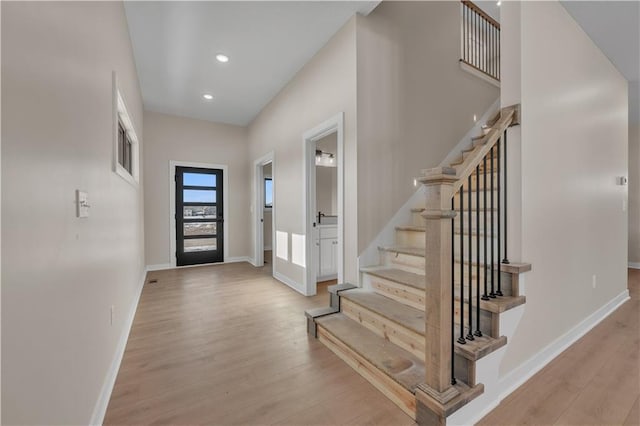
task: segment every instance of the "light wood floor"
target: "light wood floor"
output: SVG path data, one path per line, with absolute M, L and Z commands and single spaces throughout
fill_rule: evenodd
M 158 424 L 261 425 L 275 424 L 308 425 L 370 424 L 374 425 L 412 425 L 411 419 L 314 338 L 307 337 L 303 310 L 328 305 L 327 283 L 319 284 L 318 296 L 306 298 L 271 278 L 270 265 L 257 269 L 247 264 L 228 264 L 149 273 L 147 280 L 158 279 L 158 283 L 145 285 L 122 364 L 105 419 L 105 425 Z M 629 425 L 640 423 L 639 403 L 640 271 L 630 271 L 629 280 L 632 299 L 624 305 L 510 396 L 481 421 L 482 425 L 574 424 Z
M 482 425 L 636 425 L 640 424 L 640 270 L 629 270 L 629 287 L 631 300 L 627 302 L 508 397 L 478 424 Z
M 360 424 L 411 425 L 412 420 L 353 370 L 315 339 L 307 337 L 304 309 L 328 305 L 327 283 L 318 283 L 318 295 L 308 299 L 270 277 L 270 266 L 255 268 L 247 264 L 228 264 L 149 273 L 147 280 L 158 279 L 158 283 L 145 285 L 122 363 L 105 419 L 105 424 L 193 424 L 224 425 L 315 424 L 319 425 Z

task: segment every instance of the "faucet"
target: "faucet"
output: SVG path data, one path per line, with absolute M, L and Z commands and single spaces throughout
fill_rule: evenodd
M 321 222 L 321 217 L 324 217 L 325 215 L 323 212 L 322 214 L 319 210 L 318 215 L 318 224 L 322 223 Z

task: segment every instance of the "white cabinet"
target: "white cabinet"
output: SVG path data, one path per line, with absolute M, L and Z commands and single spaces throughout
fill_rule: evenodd
M 336 226 L 321 226 L 318 233 L 318 238 L 315 245 L 316 251 L 316 266 L 317 278 L 320 280 L 334 279 L 337 274 L 337 253 L 338 243 Z

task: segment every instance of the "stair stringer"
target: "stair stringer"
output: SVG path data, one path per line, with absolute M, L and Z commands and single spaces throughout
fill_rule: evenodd
M 476 362 L 476 382 L 484 384 L 484 393 L 449 416 L 446 420 L 447 426 L 463 426 L 477 423 L 481 419 L 499 404 L 504 388 L 501 382 L 500 368 L 503 359 L 509 347 L 509 343 L 515 334 L 519 323 L 523 316 L 526 304 L 501 313 L 499 316 L 501 335 L 507 336 L 507 345 L 501 348 Z M 523 280 L 523 274 L 520 274 L 520 280 Z
M 358 258 L 358 282 L 356 283 L 359 287 L 363 286 L 362 268 L 379 264 L 380 256 L 378 248 L 390 245 L 394 243 L 396 234 L 396 227 L 411 223 L 411 209 L 415 207 L 424 206 L 425 194 L 425 188 L 421 185 L 404 205 L 398 210 L 370 243 L 365 250 L 361 252 Z M 470 129 L 440 163 L 438 167 L 447 166 L 462 154 L 464 150 L 468 149 L 472 138 L 482 132 L 482 126 L 499 110 L 500 104 L 500 99 L 497 99 L 477 121 L 474 126 Z

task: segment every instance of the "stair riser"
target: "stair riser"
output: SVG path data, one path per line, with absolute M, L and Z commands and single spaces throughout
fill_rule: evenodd
M 475 234 L 478 230 L 476 215 L 476 211 L 471 211 L 471 232 Z M 469 210 L 467 210 L 465 202 L 465 207 L 463 220 L 464 224 L 464 231 L 466 234 L 469 230 Z M 460 212 L 458 211 L 453 222 L 453 229 L 456 234 L 460 233 Z M 493 233 L 498 234 L 498 212 L 493 212 Z M 480 215 L 480 227 L 481 237 L 484 237 L 484 232 L 485 228 L 484 223 L 484 214 L 481 210 Z M 488 212 L 487 217 L 487 226 L 488 234 L 491 234 L 491 212 Z
M 351 349 L 321 326 L 318 326 L 318 339 L 328 348 L 363 377 L 393 402 L 409 416 L 415 420 L 416 416 L 416 405 L 415 396 L 409 391 L 405 389 L 369 362 L 363 357 Z
M 472 187 L 471 185 L 472 190 L 481 189 L 485 189 L 484 180 L 484 173 L 481 172 L 480 177 L 479 184 L 478 186 L 477 180 L 474 172 L 472 175 Z M 489 171 L 487 173 L 486 186 L 487 190 L 491 188 L 491 179 L 492 175 Z M 493 174 L 493 180 L 494 188 L 497 188 L 498 182 L 498 175 L 495 171 Z M 466 184 L 465 187 L 466 190 Z
M 496 336 L 492 336 L 492 319 L 493 313 L 480 309 L 480 331 L 485 335 L 493 337 L 498 337 Z M 455 329 L 459 329 L 462 318 L 460 314 L 461 312 L 459 300 L 454 303 L 454 317 Z M 468 333 L 468 325 L 469 303 L 464 303 L 464 313 L 465 335 Z M 473 314 L 473 319 L 474 323 L 472 332 L 477 329 L 475 322 L 476 320 L 476 313 L 475 306 L 472 304 Z
M 414 226 L 425 226 L 426 222 L 426 218 L 422 217 L 422 212 L 412 212 L 411 217 L 411 225 Z
M 343 297 L 341 300 L 341 310 L 343 314 L 367 328 L 383 338 L 410 352 L 419 358 L 424 360 L 425 340 L 423 336 L 373 312 Z
M 366 288 L 370 288 L 379 294 L 406 305 L 424 311 L 425 309 L 425 292 L 421 290 L 376 276 L 366 273 L 363 275 L 364 287 Z
M 501 279 L 501 290 L 504 296 L 512 296 L 511 274 L 502 272 Z M 468 270 L 465 268 L 464 275 L 464 295 L 468 296 Z M 459 289 L 460 279 L 459 281 L 460 273 L 459 269 L 454 269 L 454 281 L 456 289 Z M 473 277 L 472 288 L 472 294 L 474 298 L 477 293 L 476 277 L 474 269 L 472 276 Z M 484 274 L 481 269 L 480 280 L 480 291 L 481 295 L 484 294 Z M 487 278 L 489 293 L 491 290 L 490 274 Z M 497 275 L 494 274 L 495 283 L 494 284 L 494 290 L 497 290 Z M 459 290 L 456 290 L 457 293 Z
M 460 257 L 460 234 L 454 234 L 454 254 L 458 260 Z M 472 254 L 471 258 L 475 263 L 477 256 L 476 252 L 477 248 L 477 243 L 478 237 L 471 235 L 471 242 Z M 468 259 L 469 238 L 468 234 L 464 234 L 464 247 L 465 259 Z M 480 247 L 480 261 L 484 263 L 484 237 L 479 237 Z M 494 262 L 498 262 L 498 253 L 497 240 L 494 240 Z M 491 259 L 491 240 L 487 240 L 487 252 L 489 256 L 489 262 Z M 503 252 L 505 247 L 500 247 Z
M 471 205 L 473 210 L 477 207 L 476 199 L 476 192 L 472 192 L 471 195 L 472 201 Z M 454 208 L 459 210 L 460 206 L 460 198 L 458 194 L 454 198 Z M 464 203 L 465 213 L 469 206 L 468 199 L 468 193 L 463 193 L 464 199 Z M 491 191 L 487 191 L 487 206 L 490 207 L 491 203 Z M 480 192 L 480 202 L 481 210 L 484 206 L 484 199 L 483 192 Z M 494 208 L 497 208 L 497 193 L 498 192 L 494 191 Z M 501 204 L 505 203 L 503 195 L 501 198 Z M 494 216 L 496 213 L 494 211 Z
M 465 358 L 457 354 L 454 354 L 454 375 L 457 380 L 461 380 L 466 383 L 470 386 L 476 386 L 476 363 Z
M 404 230 L 396 230 L 395 244 L 402 246 L 419 247 L 424 248 L 426 244 L 424 231 Z
M 390 252 L 385 251 L 381 253 L 381 264 L 388 267 L 392 267 L 410 272 L 424 275 L 425 271 L 425 266 L 424 257 L 411 255 L 407 254 Z

